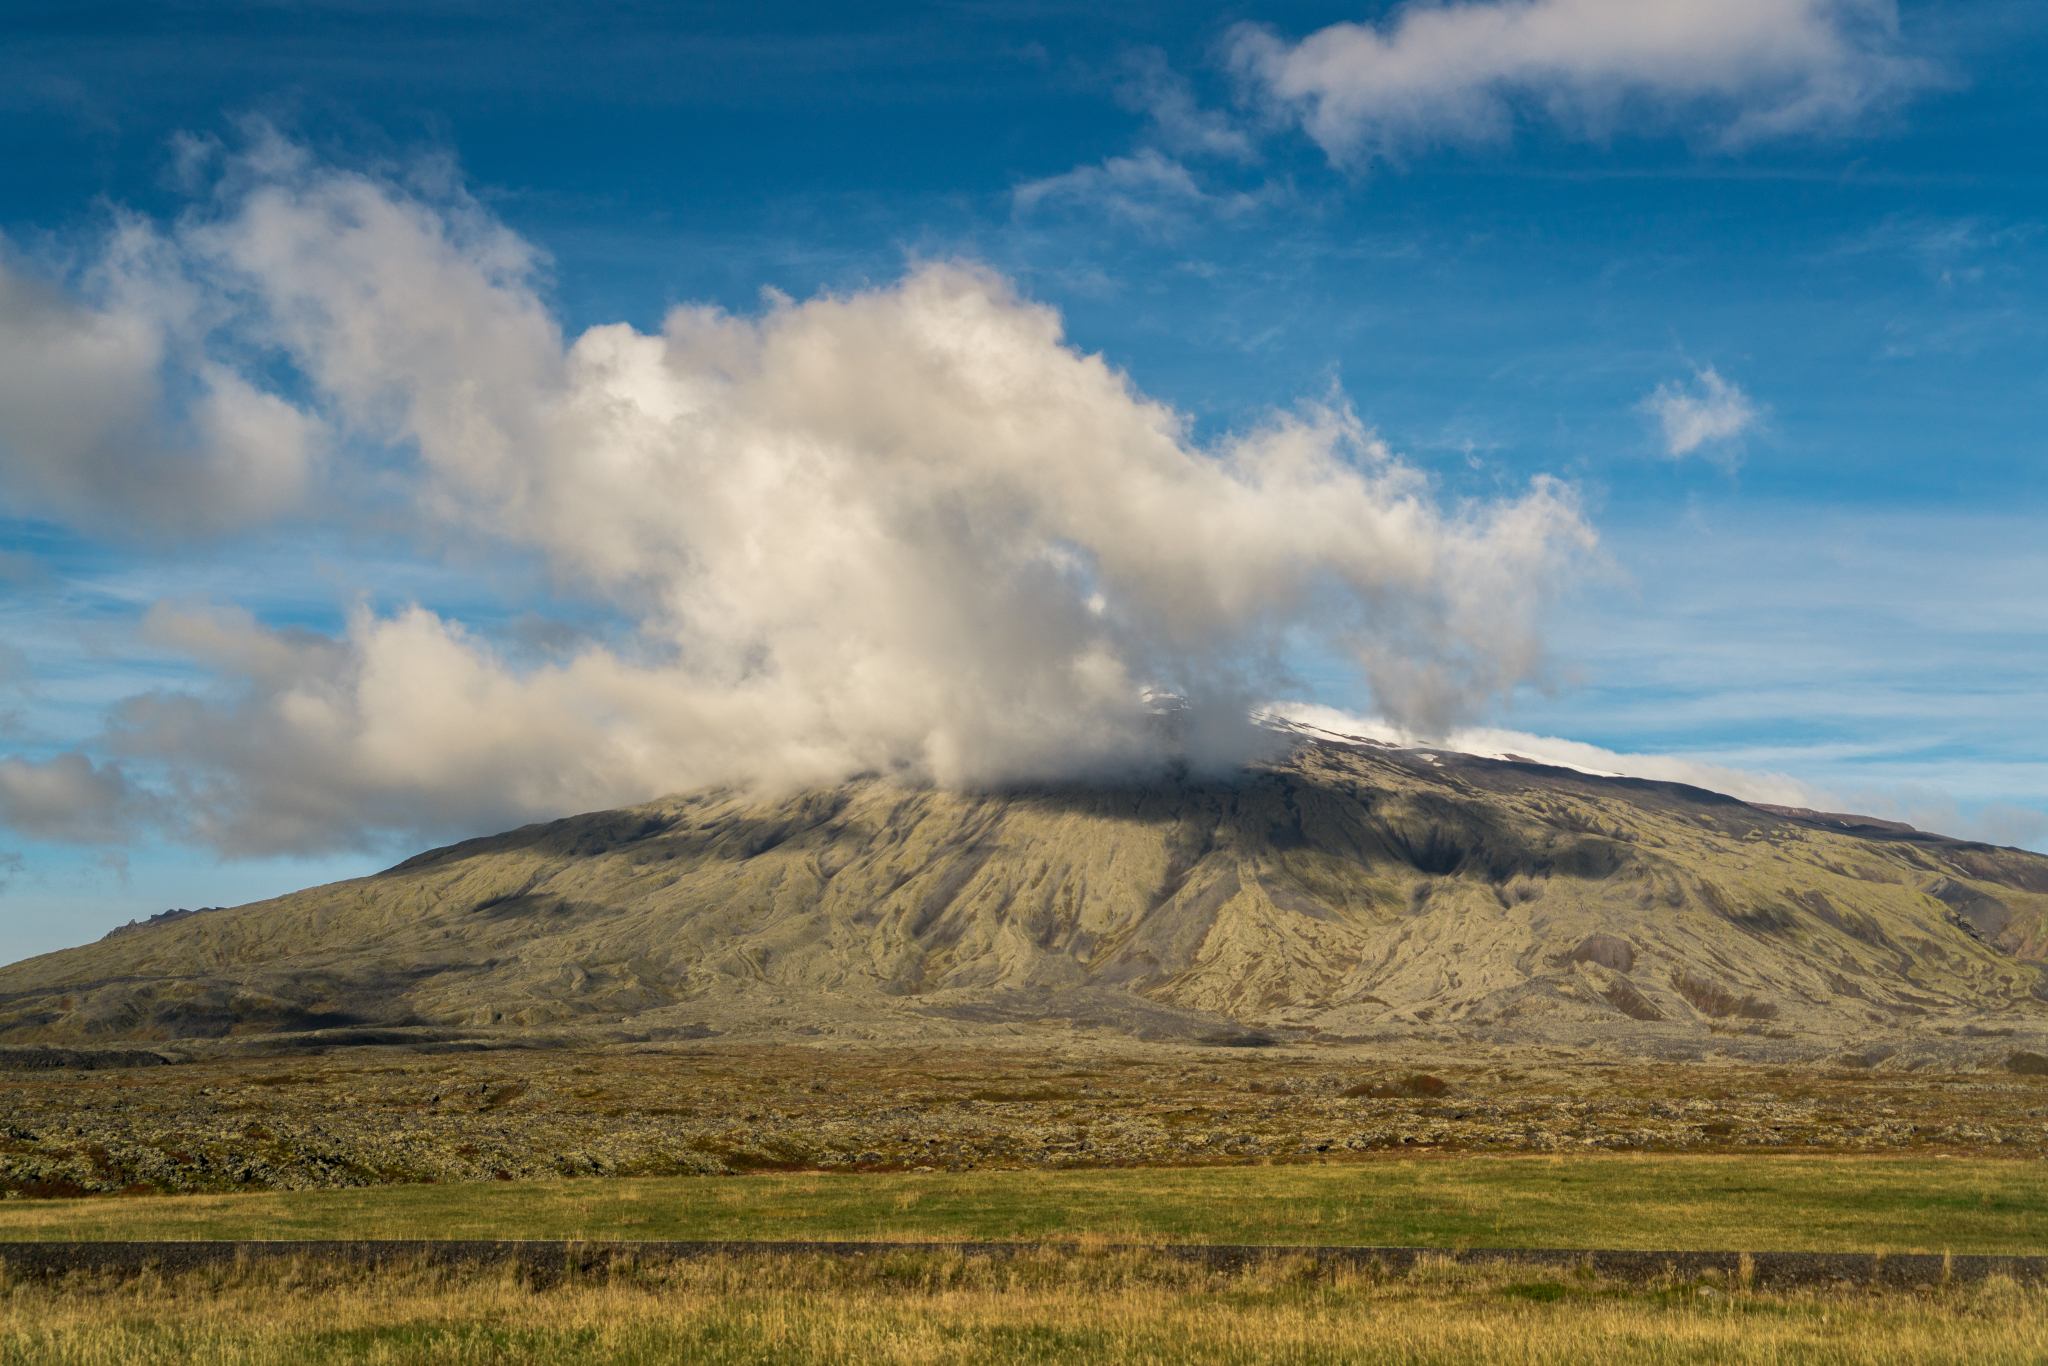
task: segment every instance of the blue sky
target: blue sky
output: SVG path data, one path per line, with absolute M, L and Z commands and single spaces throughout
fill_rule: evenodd
M 1376 4 L 744 6 L 6 5 L 0 16 L 0 225 L 11 292 L 0 304 L 0 351 L 54 359 L 0 395 L 0 668 L 10 766 L 0 773 L 0 958 L 77 943 L 155 909 L 238 902 L 382 866 L 420 846 L 675 782 L 752 776 L 665 721 L 664 686 L 701 727 L 808 726 L 779 777 L 899 761 L 976 779 L 1029 767 L 988 708 L 1038 708 L 1062 764 L 1116 744 L 1114 722 L 1057 690 L 1004 693 L 986 662 L 1066 608 L 1107 595 L 1119 665 L 1367 713 L 1496 727 L 1760 776 L 1755 790 L 1885 812 L 1941 829 L 2048 848 L 2044 425 L 2048 18 L 2025 4 L 1682 3 L 1633 7 L 1664 26 L 1616 24 L 1604 0 L 1411 9 Z M 831 527 L 893 473 L 883 454 L 938 430 L 912 372 L 877 368 L 863 383 L 908 385 L 886 442 L 845 406 L 797 431 L 774 425 L 816 395 L 765 387 L 645 489 L 642 521 L 564 521 L 565 474 L 609 458 L 586 437 L 501 468 L 420 417 L 425 387 L 353 353 L 339 313 L 360 276 L 388 277 L 418 336 L 474 307 L 443 385 L 512 384 L 561 360 L 498 339 L 623 325 L 652 338 L 677 306 L 711 306 L 753 326 L 751 359 L 831 339 L 928 337 L 932 311 L 972 305 L 1054 394 L 1086 379 L 1072 357 L 1094 355 L 1186 421 L 1166 462 L 1216 460 L 1288 414 L 1337 413 L 1308 439 L 1326 460 L 1413 477 L 1436 518 L 1414 536 L 1461 588 L 1403 587 L 1397 662 L 1375 675 L 1334 620 L 1389 589 L 1333 531 L 1298 582 L 1256 547 L 1237 568 L 1273 597 L 1187 623 L 1178 550 L 1111 567 L 1158 525 L 1127 506 L 1082 509 L 1090 440 L 1137 451 L 1148 418 L 1095 389 L 1050 446 L 944 487 L 974 526 L 1043 515 L 1034 551 L 1079 556 L 1056 589 L 993 576 L 941 604 L 966 614 L 946 645 L 913 642 L 900 623 L 946 562 L 911 535 L 904 577 L 868 573 L 843 635 L 822 642 L 801 612 L 838 602 L 813 578 L 755 592 L 705 546 L 791 533 L 758 451 L 846 440 L 836 499 L 793 497 Z M 962 714 L 928 734 L 820 685 L 753 697 L 750 680 L 804 658 L 903 668 Z M 392 734 L 308 740 L 307 697 L 361 713 L 384 678 L 421 712 Z M 1522 559 L 1501 550 L 1503 517 L 1547 477 L 1570 499 Z M 521 719 L 440 763 L 424 753 L 497 697 Z M 1459 705 L 1424 719 L 1395 683 L 1421 658 Z M 1329 473 L 1362 538 L 1395 493 Z M 1187 515 L 1271 519 L 1242 489 Z M 566 779 L 595 738 L 634 760 Z M 545 743 L 563 710 L 612 717 Z M 1033 468 L 1066 491 L 1056 516 L 1029 485 Z M 979 459 L 971 429 L 933 459 Z M 348 236 L 367 204 L 389 231 Z M 500 496 L 525 478 L 549 508 Z

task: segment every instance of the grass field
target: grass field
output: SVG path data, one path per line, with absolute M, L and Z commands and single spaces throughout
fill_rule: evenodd
M 1892 1251 L 2039 1252 L 2048 1223 L 2048 1170 L 2033 1160 L 1678 1156 L 1404 1160 L 1285 1166 L 490 1182 L 252 1195 L 146 1196 L 0 1203 L 0 1239 L 183 1238 L 998 1239 L 1079 1241 L 1077 1254 L 1047 1249 L 1004 1260 L 941 1254 L 644 1262 L 541 1289 L 506 1271 L 364 1270 L 316 1262 L 228 1266 L 181 1276 L 0 1284 L 0 1363 L 23 1366 L 488 1363 L 569 1366 L 991 1363 L 1186 1363 L 1190 1366 L 1319 1366 L 1323 1363 L 1789 1363 L 1828 1366 L 2037 1362 L 2048 1358 L 2048 1291 L 2003 1281 L 1915 1292 L 1754 1293 L 1735 1284 L 1618 1285 L 1528 1269 L 1426 1263 L 1404 1275 L 1286 1260 L 1225 1272 L 1101 1247 L 1111 1241 Z
M 2036 1253 L 2048 1250 L 2048 1166 L 2023 1160 L 1662 1155 L 1382 1160 L 1327 1165 L 905 1174 L 761 1174 L 739 1177 L 469 1183 L 237 1195 L 147 1196 L 0 1203 L 0 1240 L 406 1238 L 1109 1240 L 1402 1246 Z
M 665 1363 L 778 1366 L 782 1363 L 925 1363 L 1297 1366 L 1393 1364 L 1770 1363 L 1810 1366 L 2014 1366 L 2048 1357 L 2048 1297 L 2005 1281 L 1914 1294 L 1822 1293 L 1770 1296 L 1723 1284 L 1628 1287 L 1437 1263 L 1394 1278 L 1296 1260 L 1224 1274 L 1136 1254 L 1059 1255 L 1048 1252 L 1004 1261 L 944 1255 L 703 1261 L 626 1267 L 604 1277 L 538 1291 L 497 1273 L 457 1275 L 425 1269 L 369 1274 L 322 1266 L 231 1267 L 166 1283 L 146 1278 L 117 1285 L 11 1286 L 0 1298 L 0 1361 L 28 1366 L 217 1366 L 454 1363 L 638 1366 Z

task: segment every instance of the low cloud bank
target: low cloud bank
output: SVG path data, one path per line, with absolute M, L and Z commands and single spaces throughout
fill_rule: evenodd
M 338 638 L 266 625 L 234 604 L 158 604 L 143 627 L 149 641 L 204 666 L 211 686 L 131 697 L 84 754 L 0 770 L 0 818 L 55 838 L 68 801 L 80 841 L 144 821 L 233 855 L 318 852 L 403 835 L 477 830 L 714 783 L 801 785 L 877 770 L 956 786 L 1127 770 L 1167 756 L 1146 686 L 1198 700 L 1177 741 L 1198 764 L 1234 764 L 1267 743 L 1246 718 L 1254 701 L 1288 690 L 1287 656 L 1303 646 L 1348 656 L 1378 707 L 1408 725 L 1443 728 L 1478 713 L 1541 670 L 1541 613 L 1596 546 L 1568 486 L 1540 479 L 1517 497 L 1449 508 L 1341 404 L 1309 405 L 1211 445 L 1194 443 L 1181 416 L 1066 340 L 1057 315 L 974 263 L 925 263 L 897 282 L 849 294 L 771 301 L 757 317 L 677 307 L 657 334 L 609 324 L 568 339 L 542 300 L 542 258 L 441 174 L 401 181 L 326 167 L 267 138 L 220 166 L 216 196 L 172 225 L 125 219 L 92 269 L 60 291 L 13 267 L 0 281 L 0 355 L 36 359 L 0 396 L 0 490 L 11 509 L 164 546 L 164 552 L 297 521 L 407 518 L 418 542 L 543 557 L 565 591 L 631 622 L 624 636 L 524 667 L 428 605 L 354 614 Z

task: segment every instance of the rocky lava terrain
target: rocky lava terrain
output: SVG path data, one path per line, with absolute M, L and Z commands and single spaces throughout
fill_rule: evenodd
M 392 1046 L 345 1050 L 319 1059 L 228 1059 L 140 1069 L 0 1074 L 0 1194 L 12 1199 L 112 1192 L 328 1188 L 402 1182 L 689 1174 L 801 1169 L 830 1171 L 1345 1161 L 1430 1153 L 1756 1151 L 2048 1156 L 2048 1078 L 2004 1064 L 1961 1075 L 1755 1064 L 1740 1061 L 1592 1063 L 1554 1051 L 1413 1048 L 1399 1061 L 1329 1044 L 1241 1050 L 1157 1044 L 1081 1054 L 1044 1042 L 999 1050 L 652 1045 L 591 1052 L 504 1049 L 429 1058 Z M 2018 1066 L 2048 1071 L 2048 1059 L 2020 1053 Z

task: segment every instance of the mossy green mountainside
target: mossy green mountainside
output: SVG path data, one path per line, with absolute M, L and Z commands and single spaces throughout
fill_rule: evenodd
M 769 799 L 713 790 L 538 825 L 421 854 L 385 872 L 241 907 L 178 917 L 0 968 L 0 1044 L 203 1051 L 381 1042 L 438 1046 L 710 1038 L 816 1042 L 1065 1037 L 1249 1044 L 1426 1038 L 1559 1045 L 1680 1058 L 1708 1049 L 1885 1066 L 1952 1064 L 1996 1052 L 2028 1062 L 2048 1023 L 2048 857 L 1884 825 L 1762 808 L 1692 787 L 1302 734 L 1287 754 L 1227 780 L 973 792 L 913 789 L 879 778 Z

